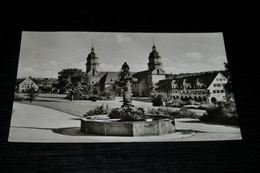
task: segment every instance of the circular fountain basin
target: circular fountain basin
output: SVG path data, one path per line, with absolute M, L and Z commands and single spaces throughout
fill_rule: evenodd
M 129 121 L 125 122 L 111 119 L 87 119 L 83 118 L 85 119 L 81 119 L 81 131 L 85 133 L 106 136 L 156 136 L 161 135 L 170 134 L 175 132 L 175 124 L 174 120 L 164 119 L 156 120 L 150 121 L 152 120 L 144 121 Z

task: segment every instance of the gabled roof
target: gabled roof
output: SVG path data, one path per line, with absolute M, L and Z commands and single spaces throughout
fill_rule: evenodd
M 158 90 L 165 89 L 163 90 L 167 89 L 165 90 L 170 90 L 171 88 L 172 79 L 163 79 L 165 80 L 161 80 L 157 83 L 154 85 L 158 85 L 157 86 L 156 90 Z
M 23 83 L 26 79 L 29 79 L 37 85 L 38 85 L 38 82 L 29 76 L 30 77 L 25 78 L 24 80 L 19 83 L 19 85 Z
M 164 74 L 165 76 L 165 71 L 162 69 L 154 69 L 151 73 L 157 75 L 155 74 L 161 75 L 159 74 Z
M 58 79 L 54 78 L 35 78 L 36 82 L 37 80 L 38 85 L 43 85 L 41 86 L 47 85 L 51 85 Z
M 97 84 L 97 85 L 101 84 L 110 85 L 114 84 L 115 82 L 118 78 L 118 73 L 120 72 L 100 72 L 100 80 Z
M 106 85 L 110 84 L 114 84 L 117 79 L 118 79 L 118 72 L 107 72 L 105 83 Z
M 88 72 L 86 73 L 89 75 L 94 75 L 92 74 L 96 75 L 100 75 L 100 72 L 95 69 L 92 69 Z
M 144 70 L 146 71 L 137 72 L 131 76 L 137 79 L 137 81 L 133 83 L 139 83 L 144 80 L 147 80 L 148 72 L 148 70 Z
M 216 77 L 220 72 L 221 71 L 212 71 L 210 72 L 196 73 L 179 77 L 180 76 L 175 76 L 175 77 L 171 79 L 167 79 L 161 80 L 156 84 L 158 87 L 158 89 L 166 89 L 170 87 L 172 82 L 175 84 L 176 84 L 177 88 L 174 89 L 179 89 L 181 90 L 187 87 L 186 89 L 207 89 Z M 185 86 L 183 85 L 185 82 Z M 199 85 L 201 86 L 198 86 Z

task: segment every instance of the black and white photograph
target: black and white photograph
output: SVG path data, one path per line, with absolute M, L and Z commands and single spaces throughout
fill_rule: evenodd
M 51 31 L 47 32 L 33 31 L 22 31 L 20 51 L 9 136 L 8 142 L 67 143 L 153 142 L 217 141 L 242 140 L 239 123 L 239 117 L 236 106 L 236 96 L 233 92 L 223 35 L 221 32 L 200 33 L 143 33 L 109 32 L 87 32 Z

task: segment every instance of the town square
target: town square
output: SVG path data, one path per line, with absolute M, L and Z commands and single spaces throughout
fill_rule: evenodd
M 62 32 L 23 32 L 18 70 L 17 81 L 14 98 L 12 118 L 10 128 L 9 141 L 14 142 L 158 142 L 191 141 L 240 140 L 241 136 L 235 102 L 235 97 L 232 90 L 222 33 L 199 33 L 195 34 L 189 33 L 182 34 L 142 33 L 122 33 Z

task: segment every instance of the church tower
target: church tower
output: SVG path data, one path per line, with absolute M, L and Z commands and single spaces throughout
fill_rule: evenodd
M 158 80 L 162 80 L 165 79 L 165 75 L 166 75 L 164 70 L 163 69 L 163 63 L 161 62 L 161 58 L 159 54 L 156 50 L 156 48 L 153 40 L 152 52 L 150 52 L 148 59 L 149 59 L 148 64 L 148 77 L 147 81 L 148 91 L 148 95 L 150 95 L 153 91 L 156 83 L 160 81 Z
M 87 60 L 86 67 L 86 73 L 89 75 L 90 79 L 90 84 L 93 85 L 98 82 L 100 78 L 99 73 L 100 75 L 99 68 L 99 61 L 98 63 L 99 58 L 96 55 L 93 45 L 93 42 L 92 44 L 91 53 L 89 53 L 87 58 L 85 59 Z
M 161 61 L 161 56 L 160 58 L 158 51 L 157 53 L 156 48 L 155 46 L 153 41 L 153 43 L 152 51 L 149 55 L 148 60 L 149 58 L 148 66 L 148 70 L 149 74 L 163 74 L 165 73 L 163 69 L 163 63 Z

